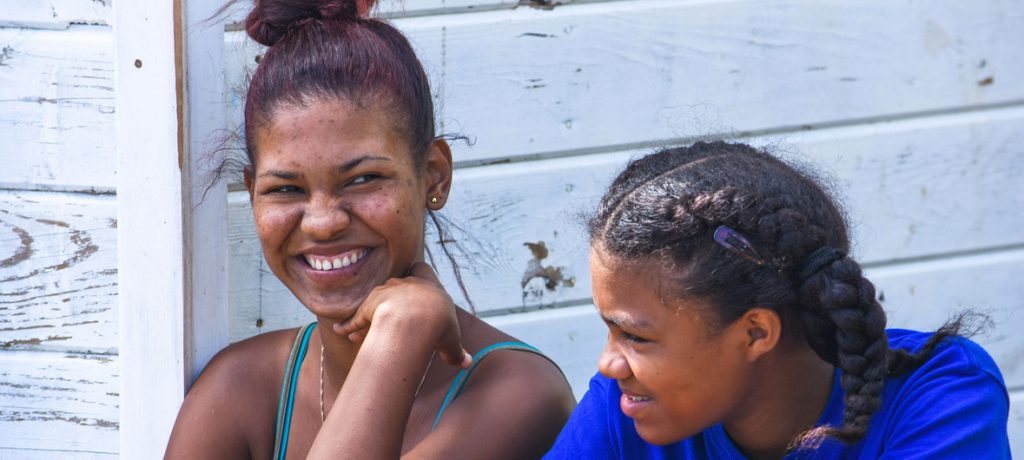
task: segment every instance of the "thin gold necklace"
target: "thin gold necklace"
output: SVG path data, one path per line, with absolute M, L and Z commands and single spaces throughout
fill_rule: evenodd
M 323 396 L 324 380 L 324 345 L 321 343 L 320 364 L 320 408 L 321 422 L 325 422 L 324 400 Z M 434 350 L 428 362 L 428 364 L 414 393 L 414 402 L 417 397 L 423 385 L 432 363 L 436 354 L 436 350 Z

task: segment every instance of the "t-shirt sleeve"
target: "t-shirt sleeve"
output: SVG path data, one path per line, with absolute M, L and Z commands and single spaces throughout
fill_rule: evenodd
M 609 409 L 618 410 L 617 406 L 609 408 L 610 386 L 611 381 L 596 374 L 590 381 L 589 389 L 571 415 L 569 420 L 561 432 L 551 450 L 543 458 L 547 460 L 566 459 L 614 459 L 619 458 L 609 423 Z
M 981 347 L 965 339 L 959 338 L 951 346 L 942 348 L 910 376 L 896 402 L 895 420 L 885 442 L 883 459 L 960 459 L 969 458 L 1010 459 L 1007 425 L 1009 404 L 1007 391 L 1001 375 L 993 360 Z

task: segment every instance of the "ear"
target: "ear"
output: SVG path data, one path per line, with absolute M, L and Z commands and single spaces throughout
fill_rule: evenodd
M 426 154 L 425 166 L 426 188 L 426 208 L 435 211 L 443 208 L 449 195 L 453 171 L 452 155 L 450 147 L 445 139 L 437 139 L 431 143 Z M 436 203 L 431 199 L 436 198 Z
M 254 196 L 254 173 L 253 169 L 251 165 L 244 167 L 243 174 L 244 182 L 249 194 L 250 201 L 250 205 L 252 205 Z
M 744 347 L 748 361 L 752 362 L 775 349 L 780 341 L 782 333 L 782 324 L 781 319 L 777 312 L 768 308 L 756 307 L 747 311 L 734 325 L 738 327 L 742 338 L 745 342 Z

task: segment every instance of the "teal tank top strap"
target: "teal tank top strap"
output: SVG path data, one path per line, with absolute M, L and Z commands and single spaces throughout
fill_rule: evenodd
M 275 426 L 275 438 L 273 459 L 282 460 L 286 458 L 287 447 L 296 388 L 301 365 L 306 354 L 311 334 L 317 323 L 313 322 L 302 327 L 297 334 L 285 366 L 285 371 L 280 394 Z
M 557 366 L 557 364 L 535 347 L 525 343 L 516 341 L 510 341 L 508 342 L 501 342 L 493 344 L 478 351 L 473 357 L 473 361 L 470 367 L 466 369 L 462 369 L 456 376 L 446 395 L 441 407 L 436 416 L 430 431 L 433 431 L 437 426 L 445 410 L 449 405 L 459 394 L 473 372 L 482 360 L 494 351 L 506 349 L 524 351 L 538 355 L 548 360 Z

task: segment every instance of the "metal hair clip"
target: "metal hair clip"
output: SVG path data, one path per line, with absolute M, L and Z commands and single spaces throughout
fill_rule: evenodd
M 722 225 L 715 229 L 714 234 L 714 238 L 715 242 L 732 252 L 760 266 L 764 265 L 765 261 L 746 238 L 728 226 Z

